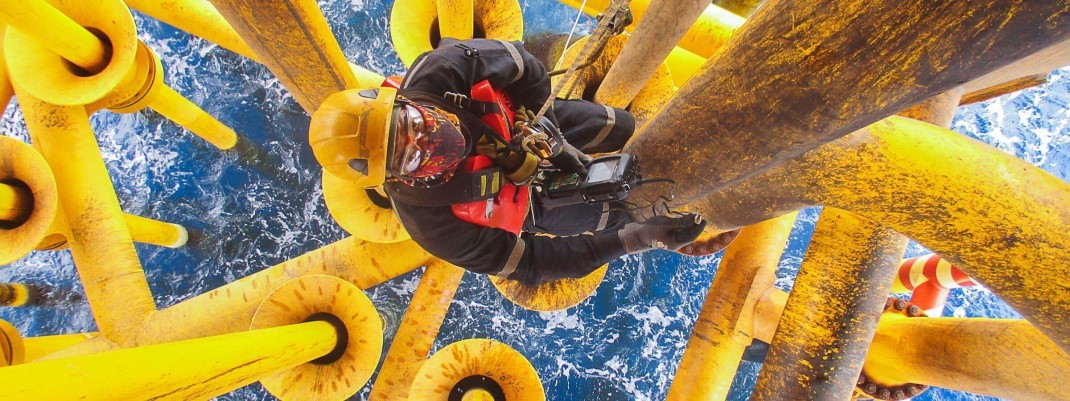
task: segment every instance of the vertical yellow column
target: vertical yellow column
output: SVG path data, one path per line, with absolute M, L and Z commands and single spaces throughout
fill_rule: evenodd
M 776 269 L 796 216 L 792 213 L 742 229 L 739 235 L 726 249 L 714 280 L 709 290 L 666 399 L 672 401 L 704 401 L 725 400 L 745 349 L 755 336 L 754 310 L 760 297 L 773 287 Z
M 0 386 L 8 398 L 28 400 L 169 400 L 208 399 L 251 383 L 272 373 L 306 363 L 331 352 L 338 340 L 335 327 L 329 322 L 315 321 L 299 324 L 136 348 L 14 366 L 0 370 Z M 62 378 L 62 385 L 56 385 L 57 378 Z
M 814 399 L 845 400 L 851 397 L 891 287 L 892 282 L 906 245 L 906 238 L 873 222 L 834 208 L 826 207 L 821 215 L 756 385 L 754 400 L 805 400 Z
M 122 346 L 132 346 L 141 325 L 156 309 L 143 271 L 101 155 L 84 109 L 80 107 L 63 107 L 46 104 L 20 89 L 16 88 L 25 119 L 34 144 L 51 166 L 57 184 L 61 205 L 72 234 L 69 238 L 72 255 L 98 326 L 103 336 Z
M 693 202 L 759 172 L 795 158 L 807 151 L 873 123 L 898 110 L 952 88 L 1070 37 L 1070 4 L 1022 0 L 943 3 L 918 2 L 907 5 L 897 1 L 852 1 L 829 7 L 825 3 L 790 0 L 769 0 L 676 95 L 624 149 L 644 160 L 644 175 L 673 178 L 679 184 L 676 199 L 682 204 Z M 847 29 L 864 37 L 881 38 L 875 42 L 844 40 L 842 32 Z M 631 195 L 637 199 L 656 199 L 653 187 L 636 189 Z M 985 37 L 985 46 L 972 46 L 969 42 L 980 35 Z M 1030 46 L 1022 46 L 1022 32 L 1028 32 Z M 923 61 L 933 55 L 939 55 L 939 63 Z M 888 63 L 889 55 L 906 62 Z M 794 88 L 802 90 L 785 90 L 786 81 Z
M 330 94 L 361 85 L 351 69 L 315 0 L 288 0 L 270 1 L 244 0 L 212 0 L 214 5 L 287 89 L 310 116 Z M 363 86 L 375 86 L 380 82 L 374 82 Z
M 6 108 L 14 94 L 14 90 L 8 73 L 4 52 L 4 46 L 0 45 L 0 116 Z M 0 21 L 0 44 L 3 43 L 7 25 Z
M 435 2 L 437 7 L 439 32 L 442 38 L 448 37 L 458 39 L 468 39 L 473 38 L 474 18 L 475 13 L 474 4 L 474 0 L 444 0 Z
M 613 65 L 608 72 L 595 98 L 596 102 L 622 108 L 627 106 L 670 53 L 688 30 L 707 8 L 711 8 L 709 1 L 701 0 L 654 0 L 651 8 L 642 18 Z M 707 45 L 716 46 L 725 41 L 738 26 L 733 24 L 715 32 L 709 36 L 720 35 L 709 39 Z
M 426 360 L 460 282 L 465 271 L 435 258 L 428 266 L 410 302 L 408 310 L 404 316 L 371 391 L 369 400 L 383 400 L 408 399 L 409 389 L 422 363 Z

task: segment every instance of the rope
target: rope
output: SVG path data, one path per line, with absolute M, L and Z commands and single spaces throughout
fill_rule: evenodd
M 627 6 L 630 0 L 612 0 L 592 34 L 588 41 L 580 51 L 580 56 L 575 60 L 555 87 L 543 105 L 535 116 L 534 121 L 539 121 L 545 114 L 552 105 L 553 100 L 558 96 L 572 77 L 579 66 L 589 55 L 592 50 L 596 48 L 595 44 L 600 43 L 599 47 L 609 40 L 602 38 L 608 34 L 612 36 L 609 30 L 609 26 L 619 11 Z M 569 92 L 574 89 L 575 83 L 573 82 L 570 86 Z
M 578 25 L 578 23 L 581 18 L 583 14 L 583 11 L 587 3 L 587 0 L 583 0 L 579 9 L 578 10 L 577 15 L 571 28 L 560 56 L 554 66 L 560 65 L 564 58 L 565 54 L 565 49 L 567 49 L 571 43 L 572 38 Z

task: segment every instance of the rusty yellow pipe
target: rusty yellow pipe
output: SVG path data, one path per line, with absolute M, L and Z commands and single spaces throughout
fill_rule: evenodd
M 70 334 L 47 336 L 23 338 L 25 349 L 25 362 L 33 362 L 40 358 L 83 342 L 96 336 L 98 333 L 79 333 L 75 334 Z
M 781 165 L 693 204 L 690 209 L 703 213 L 715 228 L 726 231 L 811 205 L 827 205 L 845 209 L 884 224 L 912 238 L 954 264 L 993 291 L 1065 349 L 1070 349 L 1070 294 L 1066 294 L 1064 278 L 1070 275 L 1070 268 L 1064 262 L 1070 258 L 1070 208 L 1064 200 L 1070 199 L 1070 185 L 1038 168 L 994 148 L 945 129 L 900 117 L 892 117 L 805 154 L 802 158 Z
M 441 37 L 448 37 L 458 39 L 468 39 L 473 38 L 474 30 L 474 0 L 451 0 L 449 1 L 436 1 L 437 14 L 439 31 Z
M 369 400 L 385 400 L 408 399 L 408 392 L 418 370 L 429 354 L 459 284 L 465 271 L 440 260 L 435 259 L 430 262 L 411 300 L 388 352 L 369 396 Z
M 968 82 L 959 87 L 960 91 L 967 93 L 979 91 L 988 88 L 1001 85 L 1022 78 L 1040 74 L 1046 76 L 1053 70 L 1070 65 L 1070 38 L 1054 44 L 1032 54 Z
M 439 16 L 439 7 L 449 7 L 445 3 L 461 2 L 456 0 L 443 1 L 431 0 L 398 0 L 393 3 L 390 19 L 391 41 L 403 64 L 410 66 L 419 55 L 436 47 L 440 38 L 450 36 L 442 31 L 442 20 Z M 472 1 L 472 16 L 471 22 L 476 28 L 473 32 L 474 36 L 479 37 L 511 41 L 522 41 L 524 23 L 520 3 L 516 0 L 460 0 L 466 2 Z
M 19 307 L 27 305 L 32 301 L 31 290 L 25 284 L 17 283 L 0 283 L 0 307 Z
M 106 64 L 105 56 L 106 50 L 102 42 L 90 32 L 68 17 L 44 0 L 4 0 L 0 6 L 0 18 L 13 28 L 33 36 L 44 45 L 64 58 L 86 71 L 92 73 L 99 72 Z
M 0 182 L 0 223 L 11 224 L 20 224 L 32 211 L 33 196 L 29 191 L 24 188 L 18 187 Z
M 721 46 L 725 43 L 735 30 L 742 26 L 745 20 L 741 17 L 714 5 L 707 5 L 698 18 L 690 27 L 678 42 L 678 46 L 705 58 L 712 57 Z M 651 7 L 652 0 L 632 0 L 630 6 L 635 20 L 641 22 Z M 600 14 L 610 5 L 610 0 L 588 0 L 582 11 L 592 16 Z M 564 4 L 579 9 L 583 0 L 559 0 Z M 625 29 L 629 31 L 637 29 L 633 23 Z
M 141 325 L 156 309 L 144 274 L 107 171 L 84 109 L 80 107 L 63 107 L 46 104 L 20 88 L 16 88 L 28 129 L 34 144 L 51 167 L 58 189 L 61 208 L 73 233 L 69 238 L 72 255 L 98 326 L 104 337 L 122 346 L 132 346 Z
M 129 6 L 152 17 L 216 44 L 224 48 L 259 62 L 259 58 L 208 0 L 124 0 Z
M 306 363 L 331 352 L 338 340 L 335 326 L 322 320 L 305 323 L 142 347 L 20 365 L 0 369 L 0 385 L 10 399 L 41 400 L 173 400 L 208 399 L 251 383 L 270 374 Z
M 973 318 L 910 318 L 899 316 L 882 317 L 865 363 L 864 372 L 871 379 L 883 385 L 892 386 L 910 383 L 924 384 L 1008 399 L 1065 400 L 1067 395 L 1065 379 L 1070 376 L 1070 356 L 1041 332 L 1024 320 Z
M 293 96 L 310 116 L 328 96 L 336 92 L 361 86 L 351 68 L 315 0 L 286 0 L 266 2 L 253 0 L 212 0 L 213 4 Z M 364 86 L 377 86 L 379 82 Z
M 947 90 L 1070 37 L 1070 3 L 974 0 L 946 5 L 923 2 L 907 6 L 895 1 L 851 1 L 831 7 L 821 3 L 792 0 L 769 0 L 719 51 L 642 130 L 624 149 L 644 161 L 644 175 L 671 178 L 681 184 L 676 192 L 678 202 L 684 205 L 863 127 L 912 104 Z M 653 186 L 632 192 L 637 199 L 655 199 Z M 880 41 L 844 40 L 844 29 Z M 967 45 L 983 35 L 985 46 Z M 903 62 L 887 63 L 890 54 Z
M 708 0 L 655 0 L 652 10 L 642 18 L 606 75 L 595 97 L 597 103 L 622 108 L 627 106 L 664 61 L 692 24 L 710 4 Z
M 152 344 L 241 331 L 246 328 L 260 303 L 274 290 L 290 279 L 313 274 L 324 274 L 338 277 L 350 282 L 363 290 L 418 268 L 431 258 L 412 241 L 390 244 L 366 243 L 350 237 L 292 259 L 190 299 L 156 313 L 145 325 L 137 341 L 138 345 Z
M 110 93 L 103 101 L 107 107 L 113 108 L 120 112 L 132 112 L 150 105 L 163 115 L 220 148 L 227 149 L 233 147 L 236 141 L 236 133 L 163 83 L 163 71 L 157 56 L 142 43 L 138 43 L 135 50 L 135 64 L 116 86 L 107 89 Z M 24 3 L 31 4 L 42 3 L 52 13 L 32 12 L 18 13 L 24 22 L 17 29 L 32 40 L 66 58 L 62 44 L 72 44 L 80 48 L 95 52 L 102 58 L 107 51 L 125 52 L 124 49 L 105 50 L 101 45 L 105 41 L 93 35 L 90 31 L 42 0 L 33 0 Z M 36 70 L 24 71 L 23 81 L 56 80 L 78 80 L 80 75 L 63 72 L 58 75 L 51 75 L 50 68 L 42 68 Z M 46 27 L 50 24 L 59 24 L 64 27 L 62 33 L 72 37 L 58 36 L 50 29 L 31 29 L 31 27 Z M 117 20 L 130 17 L 124 6 L 120 15 L 103 17 Z M 37 93 L 38 98 L 48 99 L 45 94 Z M 97 104 L 89 109 L 96 111 Z M 62 38 L 59 44 L 54 38 Z M 71 32 L 81 32 L 77 36 Z M 99 19 L 103 16 L 93 15 Z M 68 4 L 67 7 L 78 7 Z M 53 102 L 59 104 L 72 103 Z
M 906 238 L 879 224 L 838 209 L 825 207 L 819 220 L 772 342 L 755 387 L 754 400 L 788 399 L 850 399 L 862 368 L 866 353 L 875 331 L 907 242 Z
M 671 401 L 710 401 L 726 399 L 745 348 L 754 337 L 755 317 L 753 312 L 761 296 L 771 289 L 776 278 L 775 272 L 795 219 L 795 214 L 789 214 L 745 228 L 726 250 L 695 325 L 667 397 Z

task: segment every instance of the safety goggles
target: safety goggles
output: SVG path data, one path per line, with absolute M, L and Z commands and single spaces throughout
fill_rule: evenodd
M 396 112 L 394 149 L 389 167 L 392 173 L 403 178 L 427 178 L 436 176 L 455 167 L 464 156 L 465 141 L 458 128 L 459 123 L 450 120 L 444 113 L 407 101 L 403 101 Z

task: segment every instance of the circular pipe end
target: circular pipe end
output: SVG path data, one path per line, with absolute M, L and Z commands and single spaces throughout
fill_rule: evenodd
M 396 215 L 390 207 L 389 199 L 373 189 L 366 189 L 354 182 L 340 178 L 324 170 L 322 176 L 323 196 L 328 209 L 331 215 L 338 224 L 350 234 L 362 240 L 375 243 L 395 243 L 409 240 L 411 238 Z
M 373 304 L 361 290 L 347 281 L 329 275 L 310 275 L 298 277 L 285 283 L 264 299 L 255 314 L 249 329 L 259 329 L 300 323 L 315 320 L 332 322 L 339 334 L 339 344 L 332 353 L 310 362 L 265 378 L 260 381 L 269 392 L 284 401 L 293 401 L 335 399 L 346 399 L 361 389 L 371 376 L 379 361 L 383 347 L 383 331 L 382 322 Z
M 529 310 L 547 312 L 567 309 L 578 304 L 592 295 L 602 281 L 608 269 L 608 264 L 601 267 L 584 277 L 576 279 L 564 279 L 536 285 L 526 285 L 516 281 L 492 276 L 488 276 L 495 288 L 506 298 L 515 304 Z
M 545 401 L 545 395 L 540 378 L 528 360 L 521 354 L 507 345 L 488 339 L 470 339 L 451 344 L 438 351 L 422 364 L 410 388 L 408 400 L 419 401 L 443 400 L 456 401 L 475 399 L 502 401 Z
M 49 233 L 58 211 L 58 193 L 56 183 L 49 166 L 42 156 L 30 146 L 14 138 L 0 136 L 0 182 L 25 188 L 33 195 L 33 209 L 28 218 L 16 225 L 0 226 L 0 265 L 15 261 L 34 249 Z
M 394 5 L 391 14 L 391 36 L 394 47 L 403 63 L 409 68 L 418 56 L 437 47 L 441 35 L 438 30 L 438 12 L 435 0 L 397 0 Z M 473 0 L 475 38 L 486 38 L 510 41 L 519 41 L 523 39 L 523 18 L 519 2 L 515 0 Z

